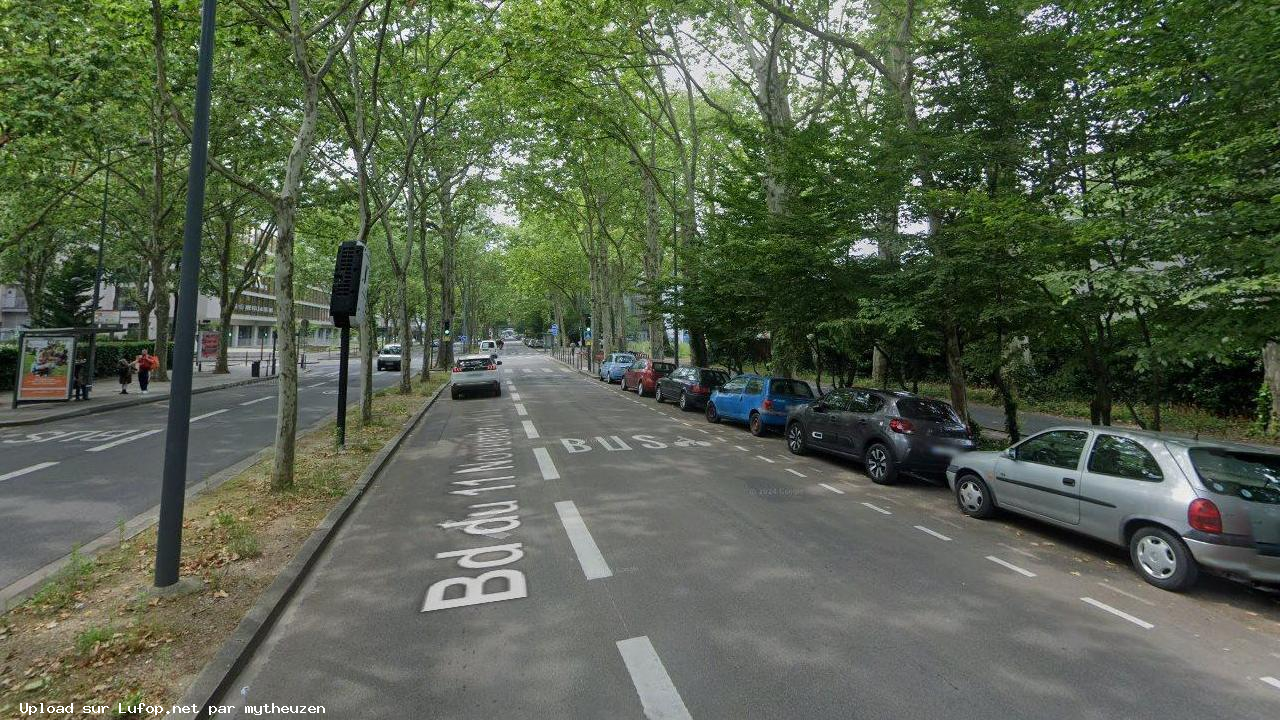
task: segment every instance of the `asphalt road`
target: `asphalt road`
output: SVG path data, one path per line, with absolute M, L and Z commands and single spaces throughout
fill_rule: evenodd
M 820 458 L 790 456 L 779 437 L 754 439 L 742 427 L 708 425 L 700 416 L 623 393 L 521 348 L 504 354 L 502 397 L 439 401 L 359 505 L 223 701 L 225 705 L 323 705 L 329 717 L 538 718 L 1179 718 L 1280 716 L 1280 609 L 1272 596 L 1212 578 L 1187 596 L 1165 593 L 1140 582 L 1125 565 L 1124 553 L 1028 522 L 971 520 L 958 514 L 945 490 L 922 482 L 884 488 L 870 484 L 858 467 Z
M 139 405 L 87 416 L 0 430 L 0 589 L 117 527 L 159 503 L 168 401 Z M 187 475 L 189 484 L 201 481 L 270 445 L 274 439 L 277 385 L 275 380 L 194 395 Z M 335 412 L 338 364 L 336 359 L 309 366 L 299 377 L 299 426 L 304 428 Z M 351 402 L 360 399 L 358 361 L 352 361 L 348 395 Z M 395 372 L 375 373 L 374 388 L 396 383 L 400 374 Z

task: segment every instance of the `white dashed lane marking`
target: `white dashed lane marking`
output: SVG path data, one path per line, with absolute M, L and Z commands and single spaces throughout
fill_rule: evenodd
M 190 423 L 194 423 L 198 421 L 224 413 L 230 411 L 225 408 L 218 410 L 214 411 L 190 418 Z
M 620 641 L 616 643 L 639 697 L 646 717 L 655 720 L 691 720 L 691 716 L 649 639 L 645 636 Z
M 776 462 L 769 458 L 762 455 L 756 455 L 757 458 L 763 461 L 772 464 Z
M 988 560 L 1027 577 L 1031 578 L 1036 577 L 1036 574 L 999 558 L 991 555 L 984 557 Z
M 266 396 L 260 398 L 240 403 L 238 404 L 242 406 L 246 406 L 266 401 L 272 399 L 276 396 Z
M 1265 683 L 1280 690 L 1280 679 L 1273 677 L 1268 676 L 1266 677 L 1261 677 L 1260 680 Z
M 914 527 L 922 532 L 944 541 L 950 541 L 953 539 L 931 529 L 921 525 L 915 525 Z
M 786 471 L 794 475 L 802 478 L 807 477 L 805 474 L 792 468 L 787 468 Z
M 1148 630 L 1154 628 L 1154 625 L 1122 611 L 1118 609 L 1089 597 L 1080 597 L 1081 601 L 1096 607 Z
M 528 412 L 523 404 L 517 402 L 514 406 L 518 415 L 521 416 L 527 416 Z
M 586 526 L 573 501 L 561 501 L 554 504 L 585 576 L 590 580 L 610 577 L 612 572 Z
M 544 447 L 533 448 L 534 455 L 544 480 L 553 480 L 561 478 L 558 471 L 548 451 Z
M 57 461 L 51 461 L 49 462 L 44 462 L 33 465 L 1 475 L 0 476 L 0 481 L 8 480 L 59 464 Z
M 540 436 L 532 421 L 526 420 L 522 422 L 523 427 L 528 439 L 538 439 Z
M 823 483 L 818 484 L 824 488 L 834 493 L 843 495 L 846 492 L 833 486 Z
M 888 510 L 868 502 L 863 502 L 862 505 L 874 511 L 887 515 L 891 515 L 893 513 Z

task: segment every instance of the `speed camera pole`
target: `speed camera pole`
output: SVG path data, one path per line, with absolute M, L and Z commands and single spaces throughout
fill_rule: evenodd
M 205 193 L 216 0 L 203 0 L 197 79 L 184 226 L 184 236 L 179 293 L 176 305 L 176 322 L 162 487 L 158 524 L 154 584 L 156 588 L 165 588 L 178 583 L 190 418 L 191 394 L 203 208 Z
M 330 312 L 334 325 L 340 328 L 341 340 L 337 401 L 336 444 L 339 448 L 345 447 L 347 392 L 349 372 L 350 329 L 353 325 L 360 326 L 364 320 L 367 282 L 369 267 L 368 257 L 364 244 L 357 241 L 345 241 L 339 248 L 336 259 L 330 298 Z

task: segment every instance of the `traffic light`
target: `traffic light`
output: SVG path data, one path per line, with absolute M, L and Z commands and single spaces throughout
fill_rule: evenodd
M 442 322 L 443 334 L 446 339 L 451 338 L 451 319 L 443 319 Z

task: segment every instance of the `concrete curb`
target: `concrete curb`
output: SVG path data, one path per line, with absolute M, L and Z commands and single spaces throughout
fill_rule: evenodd
M 229 687 L 232 680 L 248 662 L 253 652 L 267 635 L 287 603 L 304 580 L 320 555 L 362 497 L 410 433 L 414 431 L 448 386 L 446 382 L 393 439 L 386 443 L 348 492 L 321 522 L 258 600 L 188 688 L 176 705 L 200 708 L 191 713 L 169 714 L 165 718 L 209 718 L 208 710 Z
M 166 393 L 148 397 L 143 397 L 125 402 L 115 402 L 73 410 L 59 414 L 13 420 L 0 420 L 0 428 L 20 426 L 49 422 L 101 413 L 139 405 L 165 401 L 170 399 L 170 394 Z M 275 376 L 252 378 L 199 388 L 191 390 L 194 395 L 275 380 Z
M 0 616 L 15 607 L 35 593 L 50 578 L 68 564 L 73 555 L 69 553 L 0 589 Z M 94 558 L 100 552 L 131 539 L 155 524 L 158 518 L 159 504 L 125 521 L 122 529 L 106 533 L 78 548 L 77 552 L 81 558 Z M 214 489 L 258 462 L 270 456 L 274 448 L 268 446 L 228 467 L 218 471 L 188 487 L 184 496 L 189 500 L 200 494 Z M 299 434 L 307 434 L 321 429 L 334 420 L 332 414 L 301 430 Z

